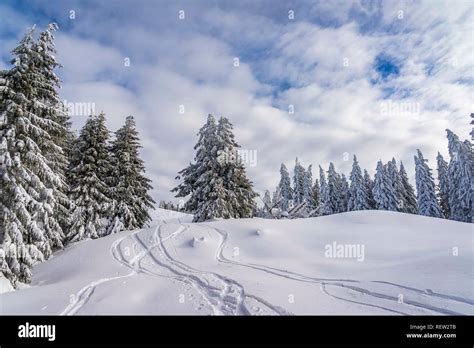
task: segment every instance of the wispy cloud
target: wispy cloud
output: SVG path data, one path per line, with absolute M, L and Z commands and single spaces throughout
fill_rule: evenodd
M 157 199 L 170 199 L 175 174 L 192 159 L 196 133 L 208 113 L 228 116 L 234 124 L 238 140 L 245 149 L 257 150 L 258 165 L 247 170 L 259 191 L 277 185 L 279 162 L 284 161 L 291 166 L 296 155 L 305 163 L 326 165 L 332 160 L 340 170 L 349 171 L 351 154 L 356 153 L 362 165 L 373 173 L 377 159 L 387 160 L 394 156 L 404 161 L 408 170 L 412 171 L 414 150 L 420 147 L 433 166 L 436 151 L 447 152 L 444 130 L 447 126 L 467 139 L 469 132 L 467 115 L 472 111 L 473 79 L 472 4 L 468 2 L 362 1 L 297 1 L 293 2 L 247 1 L 242 2 L 186 1 L 179 4 L 170 1 L 154 2 L 28 1 L 1 6 L 0 11 L 12 20 L 0 24 L 2 66 L 7 67 L 8 52 L 27 25 L 58 21 L 62 29 L 57 37 L 58 55 L 64 66 L 61 72 L 63 82 L 62 97 L 70 101 L 95 103 L 96 111 L 105 110 L 111 130 L 118 128 L 128 114 L 134 114 L 143 140 L 143 155 L 156 189 L 154 194 Z M 390 64 L 396 64 L 396 73 L 381 75 L 381 69 L 388 69 Z M 74 127 L 80 127 L 85 116 L 74 118 Z M 380 68 L 380 57 L 385 57 L 385 68 Z M 408 112 L 400 112 L 399 106 L 408 106 Z M 75 19 L 68 18 L 71 10 L 75 11 Z M 184 11 L 184 19 L 179 18 L 180 10 Z

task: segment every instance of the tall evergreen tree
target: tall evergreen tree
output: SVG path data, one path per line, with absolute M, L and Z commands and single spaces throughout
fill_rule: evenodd
M 210 191 L 210 187 L 206 187 L 205 183 L 210 181 L 217 169 L 218 164 L 217 161 L 218 156 L 216 147 L 217 141 L 216 135 L 217 131 L 217 127 L 215 119 L 213 115 L 209 114 L 206 122 L 201 128 L 198 133 L 198 140 L 194 148 L 196 152 L 194 163 L 190 163 L 187 167 L 180 171 L 176 179 L 183 181 L 171 191 L 177 193 L 175 197 L 183 197 L 190 196 L 185 205 L 186 211 L 195 212 L 199 209 L 203 209 L 203 203 Z
M 219 152 L 231 154 L 230 158 L 236 160 L 220 161 L 220 175 L 223 179 L 223 184 L 226 191 L 226 196 L 225 201 L 229 208 L 231 218 L 243 218 L 252 217 L 256 206 L 255 199 L 258 195 L 253 191 L 253 183 L 247 177 L 245 167 L 238 151 L 240 146 L 236 141 L 233 132 L 233 127 L 229 120 L 225 117 L 221 117 L 218 122 L 216 134 L 218 143 L 217 147 Z
M 350 190 L 350 195 L 348 205 L 348 211 L 362 210 L 366 210 L 370 209 L 368 190 L 366 183 L 363 176 L 362 177 L 362 172 L 356 157 L 354 154 L 352 170 L 350 176 L 350 180 L 351 182 L 349 190 Z
M 2 250 L 5 255 L 3 265 L 9 267 L 3 272 L 15 286 L 18 281 L 29 282 L 31 275 L 31 267 L 35 261 L 41 261 L 51 255 L 53 248 L 62 246 L 62 232 L 55 214 L 56 200 L 54 193 L 58 191 L 62 184 L 62 178 L 55 170 L 57 163 L 47 155 L 54 151 L 61 152 L 61 148 L 54 143 L 54 134 L 61 131 L 61 126 L 52 118 L 58 111 L 57 105 L 52 104 L 48 98 L 54 96 L 55 86 L 50 79 L 47 79 L 45 70 L 53 71 L 56 66 L 51 65 L 49 61 L 43 62 L 48 56 L 48 52 L 40 54 L 37 49 L 38 45 L 33 38 L 34 28 L 24 36 L 19 45 L 12 52 L 14 57 L 11 62 L 14 66 L 8 71 L 3 71 L 0 75 L 0 135 L 0 153 L 2 194 L 0 196 L 2 210 L 0 219 L 3 225 Z
M 272 201 L 270 193 L 267 189 L 264 194 L 263 200 L 264 206 L 263 208 L 266 214 L 270 214 L 271 212 L 272 205 Z
M 349 183 L 345 175 L 341 173 L 340 178 L 340 197 L 339 212 L 344 212 L 348 211 L 348 205 L 350 198 L 350 194 Z
M 68 195 L 69 191 L 66 179 L 66 173 L 69 162 L 68 153 L 72 136 L 71 123 L 67 111 L 60 98 L 57 91 L 60 87 L 60 80 L 55 73 L 55 69 L 62 67 L 55 58 L 56 54 L 54 33 L 59 27 L 54 23 L 48 25 L 47 29 L 40 33 L 38 41 L 31 46 L 36 58 L 35 65 L 39 72 L 40 81 L 37 85 L 37 101 L 44 106 L 40 116 L 55 123 L 55 127 L 50 127 L 49 138 L 44 140 L 42 151 L 51 168 L 61 180 L 51 187 L 51 194 L 48 198 L 47 207 L 42 217 L 42 222 L 46 232 L 46 236 L 50 243 L 51 248 L 62 247 L 62 243 L 65 237 L 64 230 L 70 226 L 70 213 L 71 203 Z
M 342 179 L 340 175 L 336 171 L 333 163 L 331 161 L 328 169 L 327 186 L 327 194 L 326 199 L 327 209 L 329 212 L 329 214 L 333 214 L 345 211 L 341 209 L 343 204 L 342 201 L 343 199 L 341 194 L 342 190 Z
M 284 212 L 289 210 L 289 201 L 292 199 L 293 195 L 293 191 L 291 187 L 291 183 L 289 174 L 287 168 L 282 162 L 280 170 L 280 178 L 279 187 L 282 199 L 281 208 Z
M 405 208 L 404 193 L 404 188 L 402 184 L 397 165 L 395 158 L 391 158 L 393 159 L 386 164 L 387 174 L 390 178 L 390 182 L 392 183 L 393 189 L 396 195 L 397 199 L 397 211 L 402 212 L 407 208 Z
M 110 147 L 112 158 L 112 171 L 111 175 L 112 185 L 112 196 L 115 203 L 112 220 L 108 233 L 112 233 L 117 232 L 123 229 L 130 230 L 144 227 L 151 219 L 148 211 L 153 208 L 154 202 L 148 192 L 152 189 L 151 180 L 144 176 L 145 168 L 143 160 L 139 156 L 139 148 L 141 148 L 138 134 L 133 116 L 128 116 L 124 125 L 115 134 L 115 138 Z
M 375 209 L 375 201 L 373 195 L 373 191 L 374 183 L 370 176 L 368 172 L 364 168 L 364 181 L 368 196 L 368 201 L 369 209 Z
M 438 198 L 443 215 L 445 218 L 449 218 L 450 213 L 449 202 L 449 191 L 448 168 L 448 163 L 444 159 L 438 151 L 437 158 L 438 185 Z
M 312 207 L 314 212 L 312 216 L 319 216 L 321 213 L 321 194 L 319 181 L 317 178 L 314 180 L 314 184 L 312 190 L 312 203 L 313 201 Z
M 448 145 L 448 149 L 451 158 L 448 167 L 449 197 L 450 219 L 465 222 L 472 222 L 473 215 L 472 172 L 474 164 L 472 158 L 472 146 L 468 141 L 464 142 L 460 141 L 458 137 L 451 131 L 447 129 Z
M 420 150 L 417 150 L 417 154 L 415 157 L 415 169 L 416 181 L 417 195 L 418 211 L 420 215 L 436 217 L 442 217 L 442 213 L 436 197 L 435 186 L 431 171 L 426 162 Z
M 413 214 L 417 214 L 418 210 L 417 204 L 416 197 L 413 187 L 409 182 L 407 174 L 404 167 L 403 163 L 401 161 L 400 165 L 399 176 L 401 183 L 401 194 L 400 198 L 403 203 L 401 211 L 407 213 Z
M 74 202 L 74 209 L 72 215 L 73 223 L 67 237 L 68 241 L 73 242 L 88 238 L 97 238 L 106 234 L 107 221 L 111 216 L 113 205 L 111 190 L 112 181 L 111 183 L 112 164 L 108 146 L 109 132 L 105 124 L 105 115 L 102 113 L 96 116 L 90 116 L 80 133 L 80 135 L 73 149 L 72 160 L 72 171 L 75 177 L 73 185 L 71 188 L 71 196 Z
M 306 202 L 307 211 L 310 212 L 314 209 L 313 192 L 313 188 L 312 169 L 312 165 L 309 165 L 306 171 L 304 171 L 303 186 L 303 201 Z
M 321 215 L 328 215 L 333 214 L 333 211 L 330 204 L 331 199 L 330 198 L 330 194 L 327 182 L 326 181 L 325 174 L 323 169 L 320 165 L 319 167 L 320 173 L 320 209 Z
M 304 184 L 305 176 L 305 170 L 298 160 L 298 158 L 296 158 L 295 162 L 293 182 L 294 183 L 293 188 L 293 199 L 296 205 L 297 204 L 303 203 L 305 195 L 305 186 L 304 188 L 305 182 Z
M 386 165 L 383 165 L 381 161 L 378 161 L 377 166 L 374 183 L 373 191 L 373 195 L 376 209 L 383 210 L 398 211 L 398 199 L 390 176 Z
M 195 161 L 179 173 L 178 179 L 183 178 L 183 182 L 171 191 L 177 192 L 176 197 L 184 197 L 191 194 L 186 206 L 194 210 L 194 222 L 203 221 L 214 218 L 236 218 L 251 217 L 255 209 L 255 200 L 256 194 L 253 190 L 252 184 L 246 176 L 245 168 L 238 156 L 237 150 L 239 146 L 235 141 L 230 122 L 225 118 L 220 118 L 218 126 L 213 116 L 209 115 L 206 123 L 200 130 L 198 134 L 199 139 L 195 147 L 196 152 Z

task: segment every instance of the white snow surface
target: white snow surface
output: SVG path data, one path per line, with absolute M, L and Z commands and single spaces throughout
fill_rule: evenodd
M 117 314 L 228 315 L 377 315 L 474 315 L 473 262 L 473 225 L 429 217 L 383 211 L 360 211 L 306 219 L 283 220 L 253 219 L 225 220 L 202 223 L 191 223 L 192 216 L 157 208 L 151 228 L 122 232 L 104 238 L 79 242 L 58 253 L 51 259 L 34 267 L 32 287 L 0 294 L 0 314 L 58 314 L 62 315 Z M 363 261 L 352 258 L 330 258 L 325 256 L 326 246 L 334 243 L 364 246 Z

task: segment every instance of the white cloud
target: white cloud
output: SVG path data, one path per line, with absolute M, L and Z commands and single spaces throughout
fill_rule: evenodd
M 156 187 L 154 194 L 156 199 L 170 199 L 176 173 L 192 160 L 196 134 L 209 113 L 229 117 L 235 128 L 237 139 L 244 149 L 257 150 L 258 166 L 247 169 L 258 190 L 272 189 L 278 183 L 280 162 L 284 161 L 291 171 L 296 155 L 306 166 L 312 162 L 315 177 L 318 163 L 326 168 L 330 161 L 347 174 L 350 170 L 352 155 L 356 153 L 362 165 L 373 173 L 378 159 L 389 160 L 394 156 L 404 162 L 409 173 L 413 175 L 413 158 L 416 148 L 421 148 L 433 168 L 436 151 L 447 154 L 444 128 L 450 127 L 464 139 L 469 133 L 468 115 L 472 110 L 472 40 L 467 40 L 469 27 L 468 14 L 472 12 L 472 5 L 465 3 L 455 6 L 443 3 L 441 8 L 422 3 L 388 1 L 372 7 L 363 2 L 319 2 L 305 9 L 295 6 L 296 21 L 286 21 L 288 7 L 276 6 L 269 18 L 259 6 L 223 6 L 186 4 L 186 21 L 177 20 L 177 5 L 149 4 L 148 8 L 117 2 L 114 17 L 109 15 L 108 6 L 103 3 L 98 8 L 76 5 L 79 15 L 74 27 L 58 34 L 58 56 L 64 67 L 61 73 L 64 83 L 61 95 L 69 101 L 96 103 L 96 111 L 105 110 L 111 130 L 116 130 L 130 113 L 135 116 L 144 147 L 142 151 L 148 173 Z M 400 75 L 373 83 L 376 73 L 373 66 L 375 57 L 381 53 L 394 57 L 400 66 Z M 392 90 L 391 102 L 420 105 L 420 112 L 412 115 L 382 114 L 381 109 L 387 90 Z M 67 12 L 64 4 L 47 8 L 53 17 Z M 122 60 L 130 56 L 131 66 L 125 67 Z M 404 20 L 396 19 L 401 7 L 404 11 Z M 240 67 L 233 66 L 235 56 L 240 58 Z M 74 125 L 78 127 L 84 120 L 76 117 Z M 288 113 L 289 104 L 294 105 L 295 114 Z M 185 105 L 185 114 L 179 114 L 179 105 Z M 349 161 L 344 160 L 344 153 L 349 154 Z M 129 11 L 132 5 L 137 12 Z M 451 64 L 454 56 L 457 64 Z

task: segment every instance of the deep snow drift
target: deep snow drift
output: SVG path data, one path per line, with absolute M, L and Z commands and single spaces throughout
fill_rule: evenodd
M 328 314 L 474 314 L 473 263 L 473 225 L 440 219 L 383 211 L 353 212 L 308 219 L 286 220 L 247 219 L 218 221 L 194 224 L 188 215 L 159 209 L 155 214 L 155 221 L 149 229 L 123 232 L 100 239 L 80 242 L 58 253 L 50 260 L 34 268 L 33 282 L 30 288 L 0 294 L 0 314 L 202 314 L 246 315 Z

